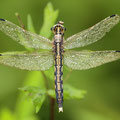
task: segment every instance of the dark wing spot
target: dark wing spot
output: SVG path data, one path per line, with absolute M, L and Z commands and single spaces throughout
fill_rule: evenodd
M 111 15 L 110 18 L 116 16 L 115 14 L 113 15 Z
M 0 21 L 5 21 L 5 19 L 0 18 Z
M 114 51 L 116 52 L 120 52 L 120 51 Z
M 1 57 L 3 55 L 1 54 L 0 54 Z

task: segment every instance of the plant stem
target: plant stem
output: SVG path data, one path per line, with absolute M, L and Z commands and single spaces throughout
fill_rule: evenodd
M 25 27 L 19 14 L 20 13 L 15 13 L 16 16 L 19 22 L 21 27 L 24 29 L 25 29 Z
M 54 98 L 50 97 L 50 120 L 54 120 L 54 112 L 55 100 Z M 41 71 L 43 76 L 45 80 L 46 87 L 48 90 L 48 85 L 47 78 L 44 72 L 42 71 Z
M 44 72 L 42 70 L 41 72 L 43 76 L 45 81 L 45 85 L 47 89 L 49 88 L 48 85 L 47 78 Z
M 55 99 L 51 97 L 50 100 L 50 120 L 54 120 L 54 109 L 55 103 Z

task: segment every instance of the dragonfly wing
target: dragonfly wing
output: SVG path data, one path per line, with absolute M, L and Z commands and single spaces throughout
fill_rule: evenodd
M 0 64 L 4 64 L 9 66 L 14 67 L 21 69 L 30 70 L 40 70 L 40 71 L 49 69 L 53 64 L 54 62 L 54 60 L 52 52 L 35 52 L 31 53 L 25 52 L 8 52 L 4 53 L 0 53 Z
M 48 39 L 39 35 L 33 33 L 25 30 L 18 26 L 6 20 L 2 19 L 0 19 L 0 30 L 10 37 L 14 40 L 22 45 L 26 46 L 24 47 L 39 49 L 52 49 L 52 41 L 51 41 Z
M 64 56 L 64 64 L 70 68 L 73 69 L 78 70 L 82 70 L 91 68 L 96 67 L 109 62 L 116 61 L 114 60 L 120 59 L 120 51 L 113 51 L 115 50 L 111 51 L 113 50 L 107 51 L 79 51 L 81 52 L 74 51 L 70 50 L 72 51 L 65 51 Z
M 87 29 L 72 36 L 68 38 L 67 39 L 64 44 L 64 48 L 66 49 L 70 49 L 78 47 L 82 47 L 88 45 L 97 41 L 103 37 L 103 35 L 104 37 L 107 31 L 108 33 L 111 29 L 112 28 L 120 21 L 120 16 L 116 15 L 111 15 L 113 16 L 110 16 L 101 21 L 95 25 Z

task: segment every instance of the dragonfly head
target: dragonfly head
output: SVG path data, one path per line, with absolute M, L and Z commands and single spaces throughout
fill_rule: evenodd
M 55 34 L 60 34 L 64 35 L 64 31 L 66 31 L 66 28 L 63 26 L 64 22 L 63 21 L 59 21 L 58 23 L 51 28 L 51 31 Z

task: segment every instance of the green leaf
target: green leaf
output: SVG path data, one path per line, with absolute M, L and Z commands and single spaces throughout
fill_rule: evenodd
M 48 95 L 54 98 L 56 98 L 55 91 L 54 89 L 49 89 L 47 92 Z
M 44 72 L 49 81 L 47 82 L 52 82 L 54 85 L 54 66 L 52 66 L 49 70 L 45 71 Z M 52 86 L 53 86 L 53 85 L 52 84 Z
M 33 23 L 32 18 L 30 14 L 28 14 L 27 17 L 27 30 L 31 32 L 36 33 Z M 28 51 L 34 51 L 34 49 L 33 48 L 25 47 Z
M 84 97 L 86 93 L 86 91 L 77 89 L 71 86 L 72 85 L 65 84 L 64 87 L 65 85 L 64 90 L 64 99 L 80 99 L 84 98 Z
M 29 71 L 24 82 L 24 86 L 34 86 L 39 87 L 43 89 L 45 89 L 45 83 L 44 78 L 41 72 L 39 71 L 31 71 L 30 73 Z
M 27 17 L 27 30 L 31 32 L 36 33 L 33 23 L 32 18 L 30 14 L 28 14 Z
M 34 107 L 32 101 L 30 100 L 29 102 L 26 98 L 25 100 L 24 98 L 26 94 L 22 92 L 19 96 L 17 101 L 16 108 L 16 114 L 19 119 L 17 120 L 38 120 L 34 113 L 35 111 L 34 112 Z M 38 85 L 41 89 L 45 89 L 45 85 L 43 76 L 41 72 L 39 71 L 31 71 L 30 73 L 29 71 L 24 81 L 24 86 L 34 86 L 38 87 Z
M 63 96 L 64 94 L 64 99 L 80 99 L 84 98 L 84 96 L 86 93 L 86 91 L 77 89 L 67 84 L 64 85 L 64 89 Z M 49 95 L 54 98 L 55 98 L 55 90 L 54 90 L 51 89 L 47 91 L 48 95 Z
M 42 105 L 45 100 L 46 96 L 45 95 L 41 95 L 43 96 L 40 96 L 36 98 L 35 98 L 33 102 L 35 107 L 36 107 L 36 113 L 38 113 Z
M 59 14 L 58 10 L 54 10 L 53 7 L 52 3 L 50 1 L 45 8 L 44 11 L 44 20 L 43 25 L 40 31 L 40 35 L 41 35 L 48 38 L 50 37 L 52 32 L 51 33 L 50 28 L 54 25 L 56 20 L 58 16 L 58 12 Z
M 46 90 L 44 89 L 38 88 L 40 87 L 34 87 L 30 86 L 28 87 L 20 88 L 20 90 L 26 92 L 27 94 L 27 98 L 29 98 L 33 103 L 36 109 L 36 113 L 39 111 L 46 97 Z

